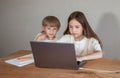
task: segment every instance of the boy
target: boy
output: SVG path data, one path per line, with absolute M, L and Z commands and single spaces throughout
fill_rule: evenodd
M 42 24 L 42 32 L 38 34 L 35 38 L 35 41 L 56 41 L 57 39 L 56 40 L 56 35 L 60 27 L 60 22 L 57 17 L 53 16 L 47 16 L 43 19 Z

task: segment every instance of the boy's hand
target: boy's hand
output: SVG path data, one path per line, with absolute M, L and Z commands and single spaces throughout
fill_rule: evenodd
M 47 37 L 45 33 L 40 34 L 37 38 L 36 41 L 40 41 L 46 39 L 46 37 Z

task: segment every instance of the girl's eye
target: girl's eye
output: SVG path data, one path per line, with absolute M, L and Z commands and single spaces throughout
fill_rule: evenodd
M 81 28 L 79 26 L 75 26 L 75 28 Z
M 74 28 L 71 26 L 69 26 L 69 28 Z
M 72 27 L 74 26 L 69 26 L 69 28 L 79 28 L 81 27 L 77 26 Z

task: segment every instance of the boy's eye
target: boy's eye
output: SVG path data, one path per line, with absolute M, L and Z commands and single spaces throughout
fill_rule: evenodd
M 49 30 L 50 30 L 50 28 L 46 28 Z
M 57 30 L 57 28 L 55 27 L 49 27 L 46 29 L 51 30 Z
M 51 27 L 47 27 L 47 29 L 51 29 Z
M 57 28 L 53 28 L 53 30 L 57 30 Z

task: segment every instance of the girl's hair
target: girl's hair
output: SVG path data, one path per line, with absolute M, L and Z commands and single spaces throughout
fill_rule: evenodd
M 42 26 L 46 26 L 57 27 L 59 30 L 60 26 L 60 22 L 58 18 L 54 16 L 46 16 L 42 21 Z
M 87 37 L 87 38 L 91 38 L 92 37 L 98 40 L 101 46 L 101 49 L 103 47 L 102 42 L 97 35 L 92 29 L 87 20 L 85 16 L 82 12 L 76 11 L 74 12 L 69 16 L 68 21 L 67 29 L 65 30 L 64 35 L 66 34 L 70 34 L 69 27 L 69 22 L 73 19 L 77 20 L 82 26 L 83 28 L 83 35 Z

